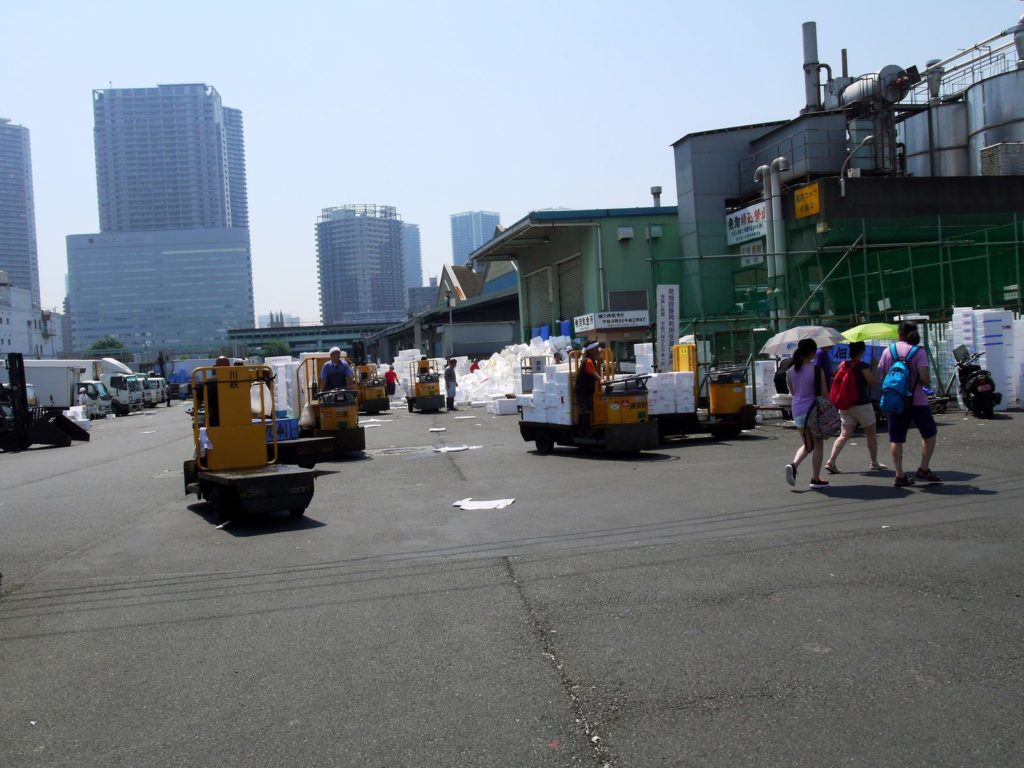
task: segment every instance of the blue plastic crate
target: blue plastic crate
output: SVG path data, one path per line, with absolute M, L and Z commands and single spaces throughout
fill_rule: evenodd
M 294 418 L 287 418 L 276 420 L 276 427 L 277 441 L 284 441 L 299 438 L 299 428 L 298 419 Z M 268 423 L 266 429 L 266 440 L 268 443 L 273 441 L 273 435 L 272 431 L 273 425 Z

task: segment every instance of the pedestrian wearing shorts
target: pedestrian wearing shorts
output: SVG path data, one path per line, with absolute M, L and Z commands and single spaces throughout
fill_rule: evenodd
M 787 384 L 792 397 L 792 411 L 793 419 L 801 438 L 801 444 L 790 463 L 785 466 L 785 478 L 788 485 L 795 485 L 799 466 L 807 456 L 811 456 L 813 474 L 810 481 L 810 489 L 820 489 L 827 488 L 829 484 L 819 476 L 823 459 L 824 440 L 814 437 L 807 425 L 808 416 L 816 401 L 816 392 L 826 392 L 824 371 L 813 363 L 817 348 L 816 342 L 811 339 L 802 339 L 792 354 L 793 362 L 787 372 Z
M 941 478 L 930 469 L 930 462 L 936 445 L 937 427 L 928 402 L 928 396 L 923 387 L 931 383 L 927 355 L 924 350 L 919 350 L 910 361 L 910 381 L 913 391 L 911 404 L 903 415 L 890 414 L 887 419 L 892 461 L 896 474 L 894 483 L 896 487 L 906 487 L 914 485 L 916 480 L 941 483 Z M 921 460 L 917 470 L 912 477 L 904 472 L 903 459 L 904 447 L 911 424 L 916 427 L 922 439 Z M 899 340 L 895 346 L 897 355 L 904 360 L 912 347 L 921 343 L 916 323 L 904 320 L 899 327 Z M 879 377 L 883 380 L 894 361 L 887 346 L 879 361 Z
M 858 398 L 849 409 L 839 411 L 843 429 L 835 441 L 829 458 L 825 464 L 825 470 L 831 474 L 841 473 L 836 461 L 846 443 L 850 440 L 858 426 L 864 431 L 870 461 L 869 469 L 876 472 L 887 468 L 877 460 L 877 433 L 874 407 L 871 400 L 871 392 L 877 381 L 877 377 L 868 365 L 861 360 L 865 350 L 865 343 L 861 341 L 851 342 L 849 349 L 850 358 L 846 364 L 851 367 L 857 386 Z

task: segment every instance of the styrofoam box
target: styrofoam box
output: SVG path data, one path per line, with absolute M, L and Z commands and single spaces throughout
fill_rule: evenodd
M 514 399 L 503 398 L 491 401 L 488 406 L 488 411 L 496 415 L 512 415 L 517 413 L 517 405 Z

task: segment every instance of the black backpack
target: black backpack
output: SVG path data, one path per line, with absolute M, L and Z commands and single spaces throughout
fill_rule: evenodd
M 774 375 L 774 384 L 777 394 L 790 394 L 787 381 L 787 373 L 789 369 L 793 364 L 793 357 L 787 357 L 779 365 Z

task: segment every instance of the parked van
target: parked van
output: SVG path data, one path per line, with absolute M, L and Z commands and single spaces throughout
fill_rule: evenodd
M 166 379 L 159 377 L 147 375 L 146 382 L 146 391 L 150 396 L 146 404 L 150 407 L 154 407 L 168 401 L 168 392 Z

